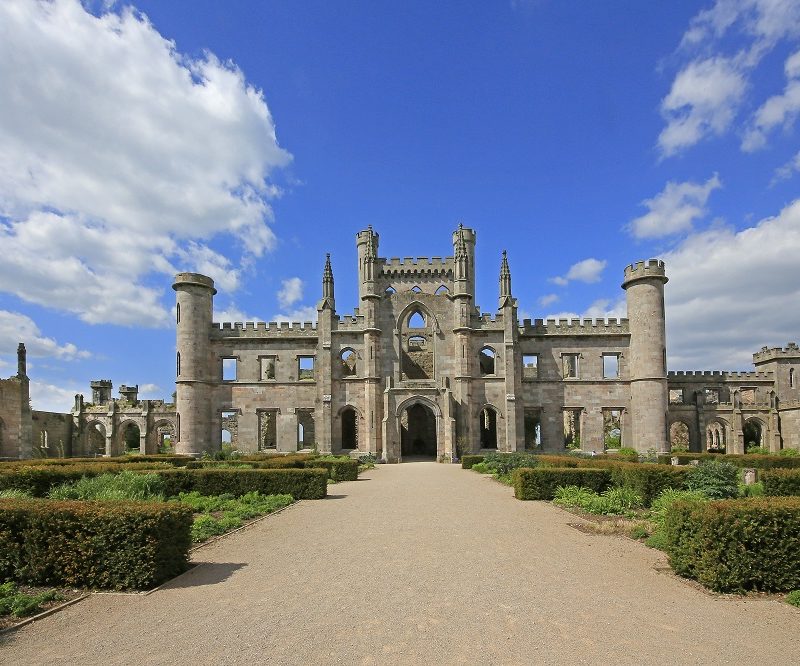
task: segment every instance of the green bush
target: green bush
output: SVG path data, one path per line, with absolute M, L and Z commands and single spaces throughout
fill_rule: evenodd
M 515 469 L 525 467 L 529 468 L 538 466 L 538 456 L 534 454 L 521 452 L 516 452 L 512 453 L 490 453 L 485 455 L 483 462 L 489 472 L 501 476 L 509 475 Z
M 668 465 L 662 465 L 650 463 L 612 463 L 608 466 L 613 486 L 631 488 L 640 497 L 646 507 L 666 489 L 683 489 L 685 482 L 687 470 Z
M 768 447 L 754 446 L 748 446 L 745 451 L 746 455 L 770 455 L 770 451 Z
M 713 460 L 704 460 L 699 465 L 690 467 L 686 476 L 686 489 L 699 491 L 711 499 L 726 499 L 739 497 L 739 479 L 740 475 L 739 468 L 728 462 Z
M 555 468 L 540 467 L 536 468 L 518 468 L 511 474 L 516 498 L 522 500 L 553 500 L 557 487 L 572 485 L 583 487 L 600 492 L 606 489 L 610 484 L 611 479 L 609 470 L 585 468 Z
M 321 499 L 327 495 L 327 472 L 322 469 L 198 469 L 194 470 L 174 469 L 157 472 L 164 480 L 164 495 L 168 497 L 176 496 L 183 492 L 196 491 L 203 495 L 215 495 L 230 494 L 237 497 L 255 490 L 263 495 L 275 495 L 286 494 L 291 495 L 296 499 Z
M 103 589 L 146 589 L 185 571 L 187 567 L 192 513 L 189 507 L 164 502 L 130 502 L 60 501 L 36 499 L 0 500 L 0 578 L 33 585 L 88 587 Z
M 0 469 L 4 466 L 57 466 L 81 464 L 114 463 L 118 464 L 163 463 L 175 466 L 184 466 L 195 459 L 189 456 L 169 455 L 158 455 L 154 454 L 148 455 L 131 454 L 127 455 L 111 457 L 100 456 L 96 457 L 54 458 L 39 458 L 0 462 Z
M 768 496 L 800 496 L 800 470 L 788 469 L 775 469 L 771 470 L 766 470 L 760 473 L 760 480 L 763 485 L 764 494 Z
M 309 469 L 316 469 L 321 468 L 326 469 L 329 478 L 334 481 L 338 482 L 343 481 L 352 481 L 358 479 L 359 465 L 358 461 L 345 456 L 321 456 L 304 462 L 304 468 Z
M 594 491 L 576 486 L 557 487 L 553 503 L 568 507 L 576 507 L 590 513 L 606 515 L 631 515 L 634 509 L 641 507 L 642 499 L 631 488 L 610 488 L 599 494 Z
M 637 450 L 633 448 L 629 447 L 622 447 L 614 454 L 608 454 L 609 458 L 619 458 L 625 460 L 629 462 L 639 462 L 639 455 Z
M 678 574 L 696 579 L 704 585 L 718 592 L 742 592 L 750 590 L 777 592 L 800 588 L 800 498 L 750 498 L 737 500 L 713 501 L 704 503 L 680 501 L 675 503 L 667 510 L 664 523 L 666 546 L 671 565 Z
M 787 603 L 796 607 L 800 607 L 800 590 L 794 590 L 787 595 L 785 600 Z
M 489 468 L 485 462 L 480 462 L 472 465 L 470 469 L 475 472 L 482 474 L 486 474 L 490 473 Z
M 461 465 L 463 469 L 471 469 L 474 464 L 481 463 L 484 459 L 484 455 L 464 455 L 461 459 Z
M 779 450 L 777 455 L 781 456 L 790 457 L 796 457 L 800 456 L 800 452 L 796 449 L 790 448 L 786 448 Z
M 763 482 L 758 482 L 748 485 L 741 483 L 739 485 L 739 497 L 759 497 L 765 495 Z
M 159 463 L 145 463 L 133 465 L 122 465 L 111 463 L 94 463 L 90 464 L 32 466 L 26 466 L 7 468 L 0 468 L 0 490 L 19 490 L 36 497 L 44 497 L 54 486 L 76 482 L 84 477 L 93 477 L 105 474 L 117 474 L 126 470 L 134 471 L 151 470 L 173 470 L 170 466 Z
M 0 617 L 11 615 L 14 617 L 19 618 L 34 614 L 41 611 L 41 605 L 60 598 L 58 594 L 52 590 L 31 595 L 20 592 L 14 582 L 9 581 L 0 585 Z
M 117 474 L 105 474 L 94 477 L 84 477 L 73 483 L 68 483 L 52 488 L 48 494 L 49 499 L 64 500 L 122 500 L 159 501 L 163 500 L 164 481 L 158 474 L 145 474 L 124 470 Z
M 681 453 L 676 455 L 664 454 L 659 456 L 659 461 L 669 465 L 671 457 L 677 457 L 680 465 L 688 465 L 691 460 L 711 460 L 724 461 L 742 468 L 770 469 L 777 468 L 800 468 L 800 457 L 790 455 L 755 455 L 704 453 Z

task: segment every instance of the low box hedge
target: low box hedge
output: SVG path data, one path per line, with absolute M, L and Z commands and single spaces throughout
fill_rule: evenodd
M 165 480 L 165 495 L 175 496 L 182 492 L 196 491 L 203 495 L 231 494 L 238 497 L 252 491 L 257 491 L 264 495 L 279 494 L 291 494 L 295 500 L 306 499 L 321 499 L 327 495 L 327 470 L 321 469 L 173 469 L 157 471 Z
M 516 499 L 524 500 L 552 500 L 558 487 L 572 485 L 588 488 L 597 492 L 601 492 L 609 487 L 611 480 L 610 471 L 605 469 L 537 467 L 538 468 L 518 468 L 512 474 L 512 480 Z
M 693 578 L 717 592 L 741 592 L 752 590 L 776 592 L 800 589 L 800 498 L 776 498 L 758 497 L 753 498 L 702 503 L 680 501 L 673 504 L 666 513 L 664 525 L 666 547 L 672 568 L 680 575 Z
M 728 462 L 742 468 L 769 469 L 800 469 L 800 456 L 790 456 L 755 454 L 730 454 L 708 453 L 675 453 L 673 454 L 661 454 L 658 458 L 660 463 L 670 464 L 672 457 L 677 457 L 680 465 L 687 465 L 694 460 L 700 460 L 713 459 Z
M 0 490 L 13 489 L 22 490 L 36 497 L 44 497 L 52 487 L 69 482 L 74 482 L 85 476 L 92 477 L 108 473 L 117 474 L 123 470 L 142 471 L 169 471 L 169 466 L 162 463 L 147 463 L 124 465 L 113 463 L 84 463 L 68 465 L 25 465 L 0 468 Z
M 476 464 L 480 463 L 484 461 L 485 457 L 484 455 L 473 455 L 471 454 L 462 456 L 461 461 L 461 465 L 463 469 L 470 469 Z
M 332 460 L 316 459 L 304 462 L 304 468 L 309 469 L 315 469 L 322 468 L 326 470 L 329 478 L 334 481 L 350 481 L 358 479 L 359 467 L 359 463 L 357 459 L 341 459 Z
M 664 490 L 669 488 L 677 490 L 685 489 L 686 475 L 690 472 L 689 468 L 649 463 L 611 463 L 608 467 L 613 485 L 633 489 L 642 499 L 643 503 L 647 506 Z
M 0 499 L 0 580 L 12 580 L 22 584 L 66 587 L 88 587 L 102 589 L 148 589 L 187 570 L 193 516 L 191 508 L 180 504 L 152 502 L 122 502 L 68 501 Z
M 764 490 L 764 494 L 770 496 L 800 496 L 800 470 L 788 469 L 773 469 L 762 471 L 759 475 L 759 479 L 763 484 Z
M 0 468 L 7 466 L 19 466 L 64 465 L 106 463 L 128 464 L 133 463 L 167 463 L 174 466 L 184 466 L 195 459 L 190 456 L 160 454 L 144 455 L 132 454 L 123 456 L 107 457 L 102 456 L 94 457 L 54 458 L 38 458 L 0 462 Z

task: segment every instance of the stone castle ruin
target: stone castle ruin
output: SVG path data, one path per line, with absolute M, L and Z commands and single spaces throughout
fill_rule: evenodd
M 481 313 L 475 303 L 475 231 L 461 226 L 452 234 L 453 257 L 380 258 L 378 235 L 371 227 L 357 233 L 359 307 L 350 315 L 337 314 L 330 256 L 325 262 L 317 323 L 212 322 L 214 280 L 196 273 L 180 273 L 175 278 L 177 347 L 175 404 L 138 400 L 136 387 L 120 387 L 120 400 L 111 399 L 111 382 L 92 382 L 92 403 L 79 396 L 70 415 L 30 411 L 23 351 L 17 376 L 0 382 L 0 457 L 31 456 L 42 440 L 66 442 L 65 455 L 115 454 L 132 449 L 154 454 L 168 440 L 177 453 L 196 455 L 217 451 L 225 440 L 243 451 L 369 453 L 389 463 L 420 456 L 444 460 L 479 451 L 560 451 L 574 449 L 599 453 L 624 446 L 662 452 L 679 445 L 694 451 L 744 452 L 747 446 L 800 449 L 800 396 L 795 375 L 800 362 L 800 349 L 794 343 L 754 354 L 754 372 L 667 372 L 664 290 L 668 280 L 663 262 L 653 260 L 632 264 L 623 270 L 628 314 L 627 320 L 519 320 L 506 253 L 501 256 L 496 313 Z

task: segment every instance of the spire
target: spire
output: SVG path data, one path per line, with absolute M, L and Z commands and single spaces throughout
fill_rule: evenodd
M 322 299 L 318 306 L 318 310 L 322 310 L 326 306 L 335 311 L 334 280 L 330 259 L 330 253 L 327 253 L 323 272 L 322 287 Z
M 454 277 L 456 281 L 466 281 L 468 278 L 468 257 L 464 235 L 463 224 L 459 222 L 459 227 L 455 234 L 455 242 L 454 255 L 455 264 Z
M 499 285 L 499 307 L 502 308 L 508 304 L 512 304 L 511 279 L 511 274 L 507 258 L 507 252 L 503 249 L 500 272 Z

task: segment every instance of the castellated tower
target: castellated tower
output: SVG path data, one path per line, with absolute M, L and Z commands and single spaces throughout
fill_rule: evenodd
M 177 432 L 176 454 L 198 455 L 215 449 L 212 437 L 211 418 L 211 400 L 213 387 L 216 380 L 210 346 L 210 333 L 212 325 L 213 297 L 216 293 L 213 280 L 209 277 L 194 273 L 178 273 L 172 288 L 176 291 L 176 326 L 177 332 L 176 391 Z
M 622 288 L 626 290 L 627 307 L 630 332 L 629 358 L 632 429 L 632 445 L 641 453 L 652 448 L 659 452 L 669 452 L 667 432 L 668 388 L 667 384 L 664 287 L 668 280 L 663 262 L 654 260 L 629 265 L 625 270 Z

